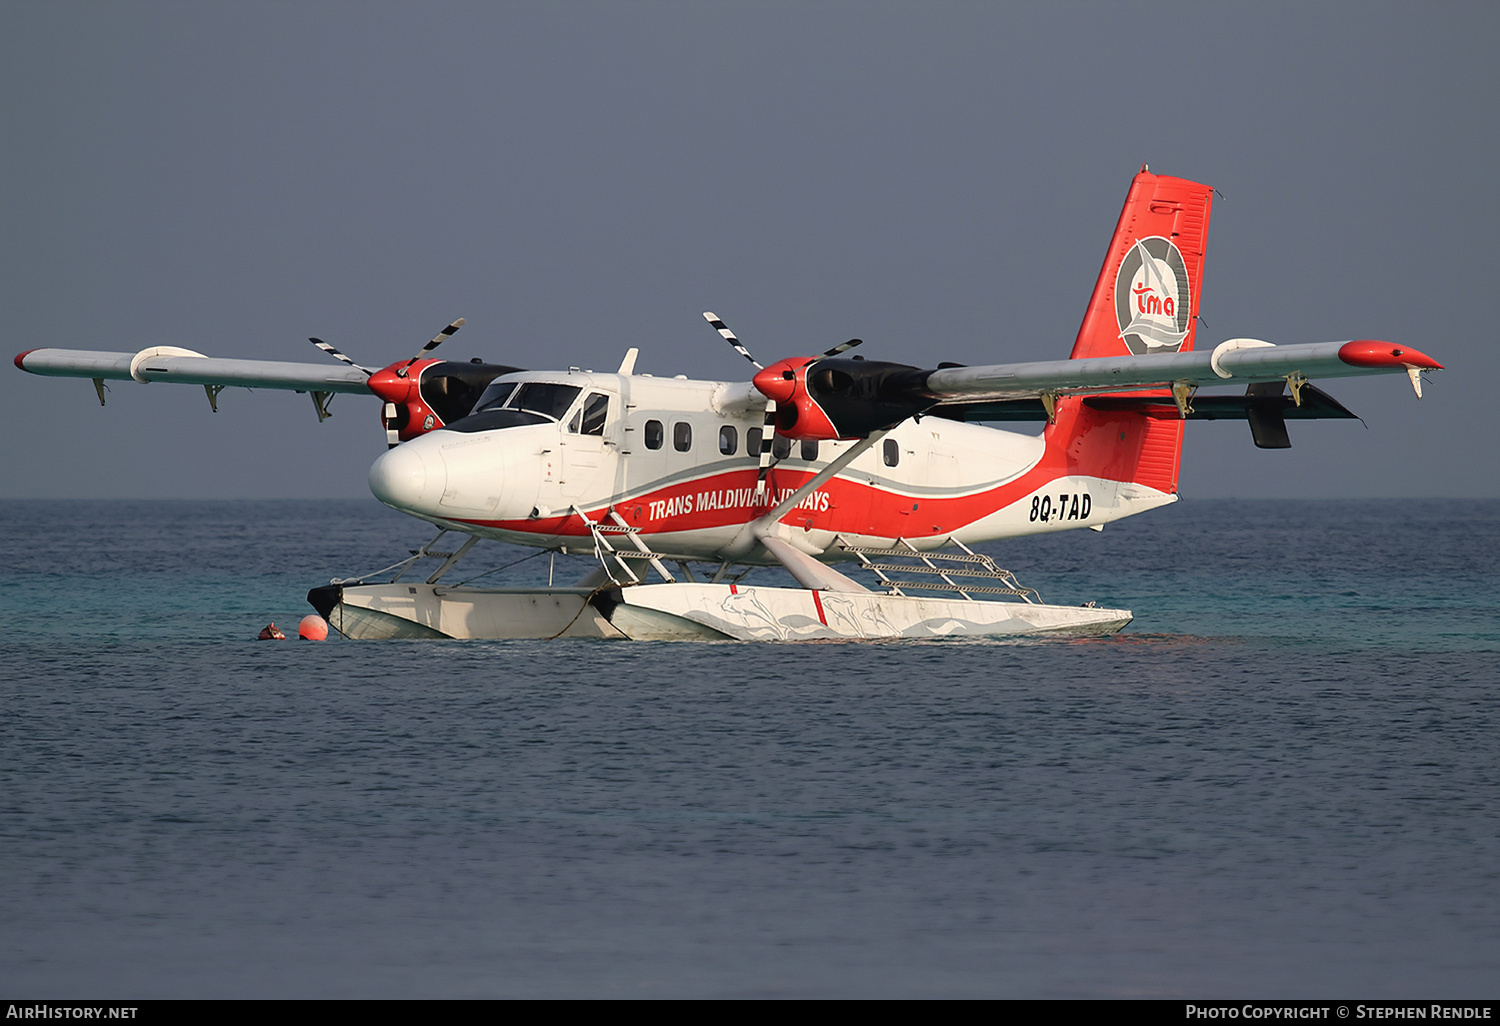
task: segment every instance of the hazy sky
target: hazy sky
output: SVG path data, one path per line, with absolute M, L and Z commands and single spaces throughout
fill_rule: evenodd
M 1067 355 L 1126 190 L 1138 165 L 1215 185 L 1199 345 L 1242 335 L 1283 343 L 1379 337 L 1416 346 L 1445 363 L 1418 403 L 1403 377 L 1324 384 L 1367 422 L 1292 423 L 1292 451 L 1257 451 L 1244 424 L 1191 424 L 1181 474 L 1185 497 L 1500 496 L 1499 351 L 1493 314 L 1500 179 L 1500 3 L 539 3 L 0 1 L 0 189 L 4 357 L 42 345 L 127 351 L 168 343 L 216 356 L 320 361 L 306 336 L 321 335 L 367 365 L 407 356 L 456 315 L 469 324 L 441 353 L 527 365 L 613 369 L 627 346 L 641 346 L 641 371 L 737 380 L 748 368 L 699 317 L 718 311 L 765 362 L 862 336 L 867 356 L 923 364 L 1060 358 Z M 357 497 L 384 442 L 377 400 L 341 395 L 322 426 L 304 395 L 226 390 L 214 415 L 199 387 L 116 383 L 102 410 L 88 381 L 41 378 L 0 366 L 0 495 L 11 497 Z

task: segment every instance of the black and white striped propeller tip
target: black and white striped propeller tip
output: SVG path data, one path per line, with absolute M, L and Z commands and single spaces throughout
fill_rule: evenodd
M 713 312 L 705 311 L 702 315 L 716 331 L 738 352 L 754 366 L 760 370 L 761 365 L 735 335 L 731 329 Z

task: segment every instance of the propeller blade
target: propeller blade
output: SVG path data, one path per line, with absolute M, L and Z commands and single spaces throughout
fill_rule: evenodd
M 764 498 L 768 473 L 772 462 L 772 450 L 776 434 L 777 406 L 775 399 L 768 397 L 765 408 L 758 460 L 757 480 L 754 495 L 757 502 Z M 757 369 L 764 369 L 726 324 L 712 312 L 704 312 L 703 316 L 716 331 L 738 352 Z
M 321 339 L 309 337 L 309 341 L 319 349 L 338 360 L 369 375 L 375 373 L 370 369 L 359 365 L 335 347 Z
M 772 449 L 775 436 L 777 407 L 774 399 L 768 399 L 765 409 L 755 493 L 756 502 L 764 496 L 766 480 L 772 459 Z
M 748 350 L 722 320 L 715 314 L 711 312 L 704 312 L 703 315 L 712 327 L 739 353 L 758 369 L 762 368 L 761 364 L 755 360 Z
M 406 371 L 418 360 L 430 353 L 459 330 L 466 322 L 464 318 L 460 317 L 450 324 L 429 342 L 398 371 L 398 376 L 406 377 Z
M 773 462 L 773 449 L 777 434 L 777 400 L 768 394 L 761 437 L 755 496 L 757 502 L 765 497 L 768 475 Z M 728 326 L 714 312 L 704 312 L 703 316 L 716 331 L 738 352 L 757 369 L 764 371 L 764 367 L 756 360 Z M 822 354 L 824 358 L 836 356 L 862 344 L 862 339 L 855 338 L 831 348 Z M 764 395 L 769 388 L 757 375 L 756 386 Z M 789 381 L 794 374 L 788 370 L 784 375 Z

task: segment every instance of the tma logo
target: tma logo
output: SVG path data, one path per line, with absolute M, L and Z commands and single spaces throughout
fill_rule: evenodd
M 1120 335 L 1133 355 L 1179 351 L 1189 331 L 1192 316 L 1191 287 L 1183 258 L 1176 246 L 1166 238 L 1154 236 L 1138 240 L 1123 258 L 1116 278 L 1115 305 Z

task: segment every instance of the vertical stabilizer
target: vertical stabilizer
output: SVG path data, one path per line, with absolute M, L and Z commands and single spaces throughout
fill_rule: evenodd
M 1071 354 L 1073 359 L 1187 352 L 1194 344 L 1212 196 L 1211 187 L 1182 179 L 1155 175 L 1144 167 L 1132 183 Z M 1179 416 L 1089 409 L 1079 397 L 1058 400 L 1055 422 L 1047 429 L 1048 446 L 1059 446 L 1070 472 L 1137 484 L 1169 495 L 1177 491 L 1183 423 Z M 1160 390 L 1135 394 L 1171 394 Z
M 1074 358 L 1105 357 L 1191 351 L 1194 342 L 1212 194 L 1211 187 L 1182 179 L 1155 175 L 1143 168 L 1133 181 L 1070 357 Z

